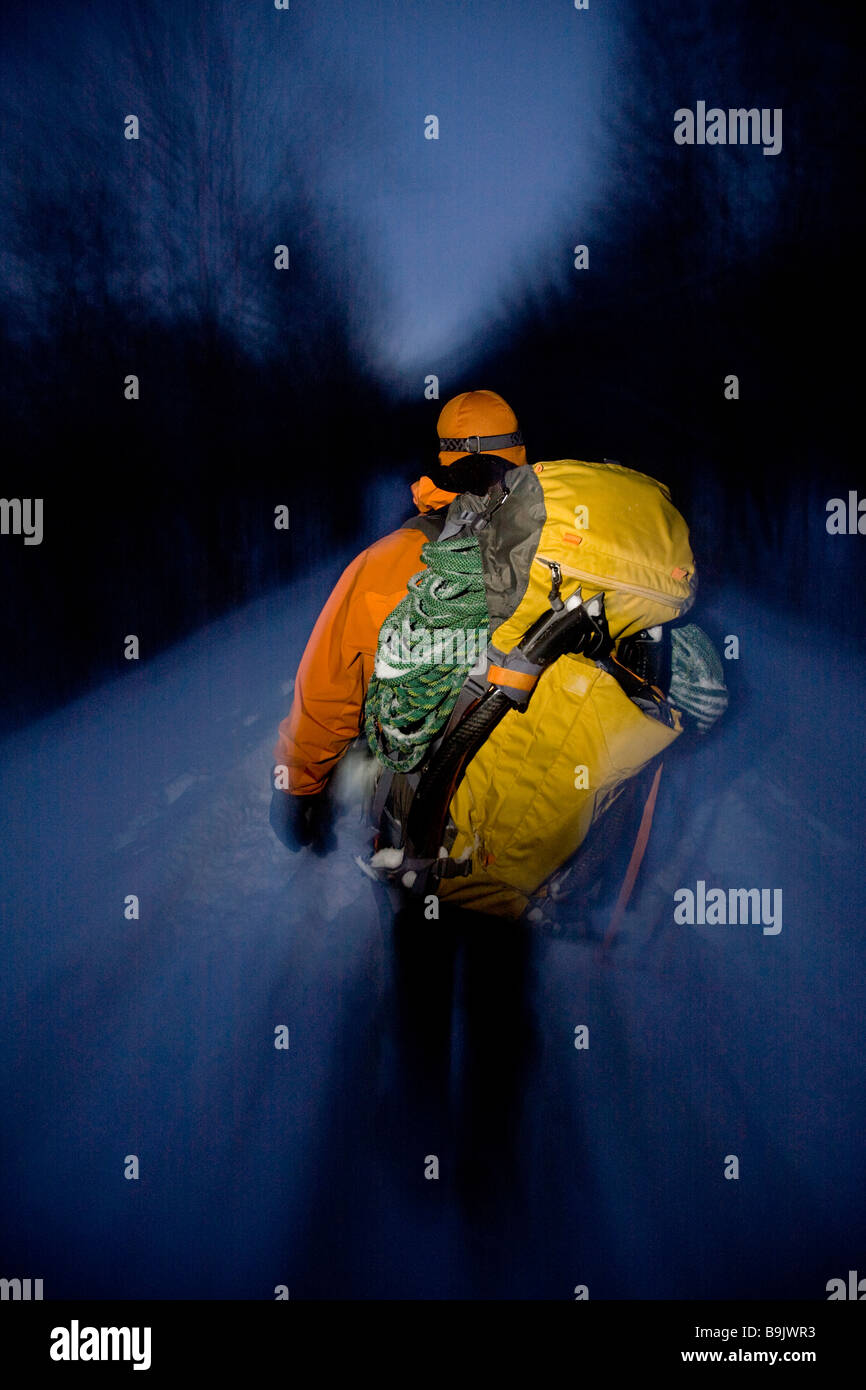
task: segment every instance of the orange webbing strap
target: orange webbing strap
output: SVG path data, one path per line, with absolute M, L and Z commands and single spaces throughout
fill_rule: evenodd
M 644 855 L 650 834 L 663 763 L 658 764 L 644 807 L 636 839 L 626 873 L 609 923 L 602 944 L 606 948 L 611 944 L 618 931 L 632 892 Z
M 498 686 L 509 686 L 515 689 L 531 691 L 538 681 L 538 675 L 512 670 L 495 665 L 490 665 L 486 673 L 488 682 Z

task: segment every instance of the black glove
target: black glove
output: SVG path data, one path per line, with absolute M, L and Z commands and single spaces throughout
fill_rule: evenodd
M 309 846 L 315 854 L 324 855 L 336 848 L 336 839 L 333 830 L 333 811 L 330 796 L 325 792 L 312 795 L 296 795 L 275 787 L 272 796 L 269 820 L 275 834 L 287 848 L 296 851 L 305 846 Z

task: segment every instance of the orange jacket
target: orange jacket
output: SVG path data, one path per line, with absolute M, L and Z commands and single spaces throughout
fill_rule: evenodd
M 373 671 L 381 624 L 405 594 L 409 578 L 424 567 L 419 554 L 428 537 L 409 522 L 364 550 L 346 568 L 316 621 L 297 671 L 292 708 L 279 727 L 279 739 L 274 752 L 275 763 L 288 767 L 289 790 L 296 795 L 311 795 L 322 790 L 339 760 L 361 731 L 363 703 Z M 449 504 L 457 495 L 438 490 L 427 477 L 413 484 L 412 494 L 421 513 Z

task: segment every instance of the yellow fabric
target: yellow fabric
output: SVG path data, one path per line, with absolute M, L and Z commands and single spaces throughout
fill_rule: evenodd
M 532 894 L 578 849 L 594 819 L 603 812 L 622 783 L 673 742 L 682 729 L 677 712 L 673 730 L 642 712 L 614 679 L 587 657 L 564 655 L 542 674 L 525 712 L 510 711 L 474 757 L 449 807 L 458 834 L 449 856 L 456 860 L 471 854 L 471 875 L 441 879 L 440 896 L 453 904 L 518 917 Z M 548 510 L 537 554 L 556 561 L 563 567 L 562 596 L 567 599 L 581 582 L 567 574 L 567 567 L 580 568 L 592 577 L 582 581 L 584 599 L 603 587 L 611 635 L 616 638 L 672 619 L 691 604 L 694 567 L 686 526 L 661 483 L 619 466 L 564 460 L 536 467 Z M 510 651 L 536 617 L 549 607 L 550 567 L 533 562 L 529 585 L 514 615 L 495 630 L 492 641 L 497 648 Z M 580 536 L 579 546 L 565 538 L 566 531 Z M 673 570 L 685 571 L 689 578 L 674 577 Z
M 597 812 L 601 812 L 617 787 L 670 745 L 682 729 L 678 717 L 674 730 L 646 715 L 628 698 L 614 678 L 583 656 L 563 656 L 542 675 L 525 713 L 510 710 L 473 759 L 449 808 L 458 832 L 449 857 L 459 859 L 471 849 L 473 869 L 468 877 L 443 878 L 439 891 L 442 898 L 465 907 L 486 904 L 485 911 L 498 912 L 508 902 L 507 915 L 520 915 L 529 896 L 579 848 Z
M 516 645 L 532 621 L 547 608 L 552 573 L 541 557 L 560 563 L 563 577 L 561 596 L 567 600 L 581 585 L 584 599 L 603 588 L 611 636 L 615 639 L 678 617 L 693 601 L 695 567 L 685 521 L 673 505 L 665 484 L 619 465 L 565 459 L 532 465 L 544 492 L 546 516 L 526 592 L 514 613 L 492 633 L 492 644 L 506 652 Z M 674 577 L 674 570 L 682 571 L 685 577 Z

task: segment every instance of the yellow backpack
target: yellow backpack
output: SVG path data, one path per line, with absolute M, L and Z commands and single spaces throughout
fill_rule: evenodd
M 405 856 L 398 864 L 392 851 L 400 836 L 391 835 L 392 876 L 461 907 L 510 916 L 521 916 L 532 896 L 575 851 L 622 786 L 676 738 L 682 729 L 680 717 L 662 697 L 640 701 L 616 658 L 622 639 L 681 617 L 694 603 L 696 576 L 687 527 L 663 483 L 621 465 L 566 459 L 513 469 L 503 475 L 501 497 L 462 495 L 449 509 L 442 535 L 474 531 L 481 552 L 491 636 L 483 674 L 475 674 L 475 690 L 529 686 L 517 648 L 529 629 L 555 605 L 588 605 L 601 594 L 609 641 L 604 649 L 565 651 L 532 678 L 531 692 L 509 708 L 468 762 L 450 802 L 442 849 L 433 865 Z M 380 789 L 379 806 L 390 805 L 390 825 L 405 828 L 421 774 L 390 776 Z M 462 713 L 460 700 L 444 736 L 452 734 Z

